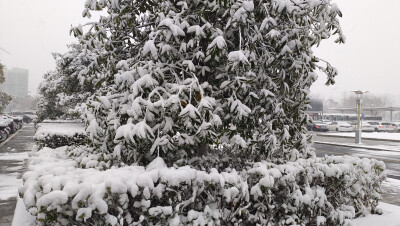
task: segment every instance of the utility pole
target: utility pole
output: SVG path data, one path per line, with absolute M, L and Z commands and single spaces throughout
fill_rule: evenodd
M 368 93 L 368 91 L 362 91 L 358 90 L 356 91 L 351 91 L 354 92 L 357 96 L 356 100 L 357 110 L 357 125 L 355 133 L 355 143 L 360 144 L 361 142 L 361 137 L 362 127 L 360 119 L 360 116 L 362 109 L 361 110 L 362 105 L 362 95 L 366 93 Z

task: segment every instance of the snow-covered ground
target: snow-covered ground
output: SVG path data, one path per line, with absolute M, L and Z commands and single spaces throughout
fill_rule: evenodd
M 380 132 L 362 132 L 362 137 L 365 138 L 372 138 L 390 140 L 396 140 L 400 141 L 400 133 L 396 133 Z M 338 133 L 334 132 L 336 133 L 327 133 L 322 135 L 324 135 L 330 136 L 328 135 L 336 136 L 351 137 L 355 137 L 355 132 L 342 132 Z
M 355 226 L 400 226 L 400 206 L 393 205 L 385 203 L 381 203 L 377 206 L 382 209 L 383 213 L 382 215 L 368 215 L 364 217 L 356 219 L 352 221 Z

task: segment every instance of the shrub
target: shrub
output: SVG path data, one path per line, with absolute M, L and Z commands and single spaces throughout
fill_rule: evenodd
M 79 123 L 68 123 L 60 121 L 56 123 L 43 123 L 37 124 L 38 129 L 35 134 L 34 138 L 39 148 L 46 147 L 55 148 L 63 146 L 82 145 L 87 143 L 87 136 L 86 136 L 83 124 Z
M 379 161 L 354 157 L 333 157 L 301 159 L 285 164 L 279 164 L 260 162 L 248 165 L 247 169 L 240 172 L 229 168 L 220 171 L 213 169 L 206 171 L 198 170 L 189 166 L 175 167 L 168 167 L 161 158 L 157 158 L 146 167 L 140 166 L 124 166 L 107 169 L 102 164 L 105 158 L 93 155 L 91 148 L 75 147 L 63 147 L 56 149 L 44 148 L 33 155 L 29 161 L 29 171 L 23 175 L 24 185 L 20 192 L 31 214 L 35 215 L 41 224 L 81 225 L 85 224 L 104 225 L 236 225 L 244 225 L 347 225 L 353 217 L 376 211 L 376 206 L 379 199 L 380 184 L 385 178 L 385 165 Z M 85 160 L 82 156 L 88 156 Z

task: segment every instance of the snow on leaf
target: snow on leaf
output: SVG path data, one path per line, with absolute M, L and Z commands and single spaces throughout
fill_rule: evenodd
M 205 136 L 207 135 L 208 128 L 209 129 L 212 125 L 212 124 L 208 122 L 203 122 L 198 129 L 196 133 L 196 135 L 202 133 L 204 131 L 205 133 L 201 135 Z
M 261 94 L 262 94 L 266 97 L 270 96 L 273 97 L 275 96 L 273 93 L 266 89 L 261 89 Z
M 143 76 L 137 80 L 131 85 L 132 95 L 134 97 L 135 97 L 142 91 L 142 87 L 147 87 L 145 88 L 153 87 L 159 84 L 158 83 L 150 74 L 148 74 Z
M 150 150 L 150 154 L 152 155 L 156 149 L 157 148 L 161 146 L 167 145 L 169 142 L 169 140 L 167 136 L 164 136 L 160 137 L 156 138 L 156 139 L 153 144 Z
M 226 43 L 224 38 L 222 37 L 224 36 L 217 36 L 217 37 L 213 39 L 213 40 L 209 45 L 207 48 L 208 49 L 210 49 L 214 47 L 215 46 L 216 46 L 220 49 L 222 49 L 226 47 Z
M 192 61 L 190 60 L 185 60 L 182 62 L 182 66 L 183 65 L 187 66 L 189 70 L 194 72 L 196 70 L 194 65 Z
M 175 36 L 185 36 L 185 33 L 179 26 L 175 25 L 174 21 L 170 18 L 165 18 L 160 22 L 159 27 L 164 26 L 168 27 L 171 31 L 174 37 Z
M 181 111 L 179 115 L 180 117 L 187 116 L 188 116 L 193 119 L 196 119 L 200 117 L 200 113 L 199 113 L 198 109 L 191 104 L 187 104 L 185 108 Z
M 140 117 L 142 117 L 143 116 L 142 107 L 143 106 L 140 101 L 142 99 L 140 98 L 136 98 L 132 101 L 132 105 L 127 110 L 127 114 L 132 117 L 136 120 Z
M 233 136 L 230 140 L 231 143 L 239 146 L 243 148 L 247 148 L 247 144 L 245 140 L 238 134 L 237 134 Z
M 119 143 L 122 137 L 126 140 L 130 140 L 133 144 L 135 141 L 134 137 L 136 137 L 140 139 L 146 139 L 151 137 L 155 137 L 150 127 L 146 124 L 145 120 L 143 120 L 137 124 L 133 124 L 129 119 L 127 123 L 127 124 L 121 126 L 117 129 L 114 141 L 115 143 Z
M 109 99 L 107 98 L 109 97 L 104 96 L 100 96 L 99 98 L 98 96 L 99 101 L 104 105 L 104 107 L 108 109 L 111 108 L 111 103 Z
M 285 55 L 287 53 L 292 53 L 292 51 L 286 44 L 282 49 L 280 53 L 280 55 Z
M 240 51 L 233 51 L 228 54 L 228 61 L 235 62 L 239 62 L 247 64 L 249 63 L 246 56 L 244 55 L 242 51 L 238 50 Z
M 220 86 L 220 89 L 223 89 L 229 85 L 230 85 L 234 82 L 232 81 L 226 80 L 228 81 L 223 81 Z
M 276 37 L 277 37 L 281 36 L 281 32 L 278 31 L 274 29 L 271 29 L 267 35 L 273 38 Z
M 240 100 L 236 99 L 231 104 L 230 111 L 233 113 L 237 113 L 239 117 L 239 119 L 242 119 L 243 116 L 246 117 L 251 113 L 251 109 L 241 102 Z
M 148 54 L 149 53 L 151 53 L 151 55 L 153 58 L 154 59 L 158 59 L 158 51 L 154 43 L 154 40 L 148 40 L 145 44 L 143 48 L 142 55 L 144 56 Z
M 253 1 L 244 1 L 242 2 L 242 6 L 246 11 L 250 12 L 254 10 L 254 5 Z
M 205 33 L 203 32 L 203 28 L 198 25 L 192 25 L 194 26 L 190 26 L 188 29 L 188 33 L 195 33 L 195 36 L 205 36 Z
M 206 96 L 202 98 L 201 99 L 201 100 L 199 104 L 198 109 L 202 111 L 206 109 L 213 109 L 213 106 L 215 106 L 216 102 L 214 98 Z
M 166 168 L 167 166 L 163 159 L 160 157 L 155 158 L 152 162 L 151 162 L 147 165 L 146 170 L 149 171 L 155 169 L 159 169 Z

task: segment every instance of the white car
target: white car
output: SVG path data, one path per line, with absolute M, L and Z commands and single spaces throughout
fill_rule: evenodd
M 362 131 L 365 132 L 374 132 L 375 129 L 376 128 L 367 122 L 362 122 Z
M 353 131 L 353 127 L 349 123 L 340 121 L 336 121 L 338 122 L 333 122 L 328 125 L 329 130 L 332 131 L 345 132 L 349 132 Z
M 391 125 L 393 126 L 394 132 L 400 132 L 400 122 L 392 122 Z
M 390 124 L 392 123 L 387 122 L 371 121 L 369 122 L 368 123 L 374 127 L 374 130 L 375 132 L 379 132 L 383 131 L 390 132 L 394 131 L 394 127 Z

